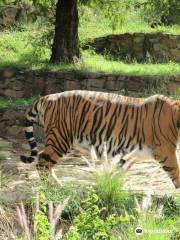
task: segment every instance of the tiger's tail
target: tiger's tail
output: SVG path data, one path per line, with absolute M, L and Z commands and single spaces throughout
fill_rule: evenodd
M 35 161 L 37 157 L 38 154 L 37 143 L 34 136 L 33 131 L 33 123 L 37 122 L 36 121 L 36 117 L 38 113 L 37 106 L 37 102 L 26 114 L 25 125 L 25 129 L 24 127 L 25 132 L 25 136 L 30 146 L 31 150 L 31 155 L 29 157 L 22 155 L 20 157 L 21 161 L 25 163 L 31 163 Z

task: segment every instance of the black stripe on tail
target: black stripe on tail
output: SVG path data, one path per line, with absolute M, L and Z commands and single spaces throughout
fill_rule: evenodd
M 31 149 L 31 155 L 29 157 L 22 155 L 20 157 L 21 161 L 25 163 L 32 163 L 36 158 L 38 153 L 37 149 L 37 145 L 36 141 L 34 137 L 33 130 L 33 120 L 28 120 L 28 119 L 29 114 L 26 118 L 25 129 L 25 136 L 28 141 L 29 144 Z M 32 112 L 30 115 L 31 119 L 32 117 Z

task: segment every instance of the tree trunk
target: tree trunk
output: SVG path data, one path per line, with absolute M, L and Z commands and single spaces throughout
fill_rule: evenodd
M 77 0 L 58 0 L 56 8 L 56 14 L 55 33 L 54 40 L 52 48 L 52 53 L 50 61 L 54 63 L 56 62 L 73 63 L 77 61 L 81 58 L 80 53 L 79 47 L 78 26 L 79 21 L 78 14 Z

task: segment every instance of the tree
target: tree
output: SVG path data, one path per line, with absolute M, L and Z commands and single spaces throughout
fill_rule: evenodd
M 79 21 L 77 3 L 78 5 L 77 0 L 58 0 L 56 7 L 56 15 L 55 28 L 55 32 L 53 44 L 52 49 L 52 53 L 50 61 L 54 63 L 55 62 L 60 62 L 71 63 L 76 61 L 81 58 L 79 47 L 78 26 Z

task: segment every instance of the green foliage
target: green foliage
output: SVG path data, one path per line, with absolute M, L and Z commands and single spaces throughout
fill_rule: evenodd
M 45 8 L 50 8 L 51 6 L 55 6 L 55 5 L 57 1 L 58 0 L 32 0 L 33 4 L 37 6 L 39 6 Z
M 113 31 L 114 31 L 124 23 L 126 18 L 125 17 L 128 10 L 130 8 L 129 1 L 125 0 L 120 0 L 122 1 L 116 0 L 110 0 L 112 1 L 106 0 L 96 2 L 96 5 L 93 7 L 95 8 L 100 11 L 98 12 L 102 14 L 103 14 L 105 18 L 108 18 L 109 25 Z
M 179 227 L 180 223 L 175 230 L 174 228 L 173 231 L 173 232 L 171 236 L 170 240 L 179 240 L 180 238 L 180 234 Z
M 180 23 L 180 18 L 179 14 L 180 8 L 180 1 L 178 0 L 146 0 L 144 1 L 140 1 L 141 5 L 142 12 L 142 16 L 149 24 L 153 26 L 154 25 L 163 24 L 167 25 L 173 23 L 171 22 L 178 24 Z
M 0 99 L 0 108 L 18 107 L 19 106 L 29 106 L 33 104 L 38 98 L 37 96 L 33 96 L 33 97 L 27 99 L 21 98 L 23 99 L 18 99 L 14 100 L 12 99 L 8 100 L 4 99 Z
M 102 206 L 106 206 L 106 214 L 119 212 L 117 213 L 119 214 L 123 214 L 126 209 L 128 209 L 132 212 L 134 205 L 134 199 L 132 194 L 126 191 L 123 191 L 122 188 L 123 182 L 123 178 L 122 173 L 115 173 L 109 172 L 111 173 L 106 173 L 102 175 L 96 175 L 96 191 L 99 198 L 99 200 Z
M 36 226 L 37 230 L 36 237 L 37 240 L 49 240 L 51 236 L 51 226 L 48 219 L 47 214 L 47 200 L 45 195 L 42 191 L 40 194 L 40 208 L 39 210 L 34 217 L 34 219 L 36 222 Z M 31 201 L 33 202 L 32 203 L 36 200 L 35 199 Z
M 28 40 L 28 42 L 34 46 L 33 48 L 32 55 L 34 55 L 36 59 L 42 59 L 42 56 L 50 55 L 50 46 L 51 46 L 53 42 L 54 32 L 54 26 L 51 21 L 47 21 L 42 19 L 38 24 L 40 25 L 38 26 L 44 30 L 40 31 L 39 31 L 35 34 L 30 34 Z
M 175 217 L 179 216 L 180 210 L 180 196 L 176 195 L 178 196 L 164 196 L 162 200 L 162 202 L 164 205 L 164 214 L 165 218 L 177 218 Z
M 1 154 L 0 155 L 0 161 L 5 160 L 7 160 L 7 157 L 5 155 Z
M 41 184 L 37 183 L 37 185 L 35 185 L 36 190 L 43 193 L 44 194 L 47 201 L 52 201 L 55 205 L 64 200 L 65 198 L 70 197 L 68 204 L 64 210 L 62 214 L 62 218 L 66 220 L 66 219 L 70 219 L 75 215 L 78 213 L 80 205 L 81 205 L 81 200 L 83 197 L 83 188 L 79 187 L 77 191 L 77 188 L 71 184 L 67 184 L 64 186 L 57 185 L 55 184 L 51 184 L 47 181 L 47 177 L 42 175 L 44 174 L 42 172 L 41 174 Z
M 108 215 L 105 219 L 101 218 L 103 211 L 107 210 L 103 207 L 99 208 L 101 207 L 98 206 L 99 198 L 98 196 L 93 189 L 94 188 L 87 188 L 86 198 L 82 204 L 82 209 L 80 210 L 80 214 L 76 217 L 74 218 L 73 223 L 68 232 L 64 235 L 64 240 L 73 240 L 77 239 L 82 240 L 88 239 L 105 240 L 116 239 L 112 231 L 114 227 L 121 223 L 130 221 L 128 217 L 118 216 L 114 214 Z

